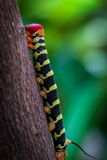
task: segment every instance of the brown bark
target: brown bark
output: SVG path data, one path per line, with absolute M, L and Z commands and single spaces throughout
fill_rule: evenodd
M 19 11 L 16 4 L 16 0 L 0 0 L 0 160 L 55 160 L 54 151 L 53 147 L 52 147 L 50 135 L 48 131 L 47 126 L 46 118 L 43 111 L 42 101 L 39 95 L 38 87 L 35 81 L 35 75 L 32 64 L 31 59 L 28 55 L 28 49 L 27 44 L 25 38 L 25 33 L 24 28 L 21 22 Z

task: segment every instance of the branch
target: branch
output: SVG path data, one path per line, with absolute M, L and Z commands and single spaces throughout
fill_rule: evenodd
M 38 87 L 35 80 L 35 75 L 31 59 L 28 55 L 28 49 L 27 44 L 25 38 L 25 32 L 20 16 L 19 11 L 17 7 L 16 0 L 0 0 L 0 59 L 0 159 L 3 160 L 55 160 L 54 150 L 52 144 L 50 135 L 48 131 L 46 118 L 43 112 L 43 107 L 42 101 L 39 95 Z

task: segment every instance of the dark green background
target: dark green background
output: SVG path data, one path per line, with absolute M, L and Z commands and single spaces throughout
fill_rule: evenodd
M 52 0 L 54 1 L 46 0 L 18 0 L 19 6 L 24 24 L 33 23 L 39 23 L 43 25 L 45 29 L 46 38 L 46 42 L 50 60 L 52 65 L 59 90 L 59 95 L 62 106 L 62 109 L 66 131 L 67 136 L 72 140 L 80 144 L 88 153 L 97 157 L 102 160 L 107 160 L 107 1 L 105 0 Z M 75 146 L 71 145 L 67 148 L 69 155 L 67 160 L 90 160 L 80 152 Z

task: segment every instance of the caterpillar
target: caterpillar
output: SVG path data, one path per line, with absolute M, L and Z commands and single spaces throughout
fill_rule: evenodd
M 84 153 L 93 158 L 95 158 L 94 157 L 87 154 L 79 145 L 74 142 L 71 141 L 66 138 L 65 129 L 63 125 L 63 119 L 60 107 L 60 101 L 58 97 L 57 86 L 55 80 L 53 71 L 51 68 L 50 60 L 49 60 L 47 51 L 45 43 L 44 32 L 42 25 L 38 24 L 30 24 L 25 26 L 26 31 L 26 35 L 28 42 L 29 49 L 30 49 L 33 60 L 33 63 L 36 74 L 37 75 L 36 80 L 39 85 L 40 91 L 40 96 L 42 97 L 43 101 L 44 108 L 43 108 L 47 118 L 48 124 L 48 128 L 51 133 L 53 139 L 55 151 L 56 151 L 56 156 L 57 160 L 64 160 L 67 155 L 66 150 L 67 145 L 71 143 L 79 147 Z

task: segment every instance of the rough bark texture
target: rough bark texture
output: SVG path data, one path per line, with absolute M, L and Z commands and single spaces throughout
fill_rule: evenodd
M 38 88 L 35 81 L 35 75 L 32 64 L 31 59 L 28 55 L 28 50 L 27 43 L 25 39 L 25 33 L 24 28 L 21 22 L 19 11 L 16 4 L 16 0 L 0 0 L 0 160 L 55 160 L 53 147 L 52 147 L 50 135 L 48 131 L 47 126 L 46 118 L 43 112 L 43 108 L 41 99 L 39 95 Z

